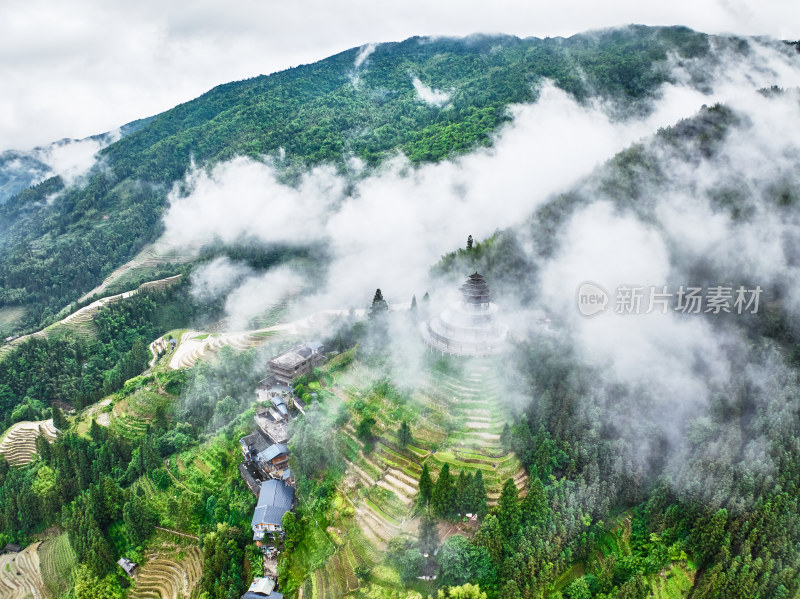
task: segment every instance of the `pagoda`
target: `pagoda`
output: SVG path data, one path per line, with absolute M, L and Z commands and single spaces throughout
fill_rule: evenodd
M 455 303 L 428 322 L 421 325 L 421 332 L 426 342 L 432 349 L 455 355 L 466 356 L 476 356 L 497 354 L 502 350 L 508 331 L 507 327 L 497 322 L 495 318 L 498 308 L 492 301 L 491 290 L 482 275 L 475 271 L 460 288 L 461 301 Z

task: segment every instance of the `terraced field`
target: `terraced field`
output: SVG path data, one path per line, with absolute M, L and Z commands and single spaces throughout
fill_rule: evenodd
M 144 283 L 134 290 L 129 291 L 99 299 L 84 307 L 70 314 L 60 321 L 62 325 L 73 325 L 90 322 L 102 307 L 126 299 L 143 291 L 148 291 L 162 289 L 178 281 L 181 275 L 177 275 L 172 277 Z
M 249 331 L 234 333 L 211 334 L 194 331 L 186 331 L 181 337 L 177 348 L 169 362 L 169 368 L 175 370 L 183 368 L 192 368 L 196 362 L 207 354 L 219 351 L 222 347 L 229 346 L 237 350 L 244 351 L 258 345 L 268 337 L 255 331 Z
M 115 403 L 111 412 L 99 412 L 97 416 L 98 424 L 108 427 L 130 440 L 138 440 L 146 434 L 147 427 L 154 417 L 159 406 L 167 409 L 175 399 L 171 396 L 160 394 L 151 386 L 137 389 L 134 393 Z
M 376 393 L 376 375 L 363 365 L 356 363 L 346 371 L 336 375 L 332 392 L 351 408 L 351 420 L 337 432 L 337 440 L 349 466 L 342 491 L 352 502 L 356 514 L 345 542 L 322 568 L 315 571 L 305 586 L 311 589 L 314 599 L 335 599 L 353 591 L 358 582 L 352 573 L 359 562 L 372 567 L 378 562 L 389 539 L 399 535 L 416 535 L 418 525 L 413 513 L 422 465 L 427 464 L 435 480 L 444 464 L 448 463 L 455 477 L 463 468 L 467 473 L 480 468 L 487 486 L 489 504 L 496 503 L 503 483 L 511 477 L 524 495 L 527 485 L 527 475 L 514 455 L 505 451 L 500 442 L 500 434 L 509 417 L 501 400 L 501 386 L 490 361 L 473 360 L 459 363 L 461 374 L 431 373 L 427 380 L 413 392 L 398 397 Z M 373 429 L 377 436 L 371 450 L 365 453 L 363 444 L 358 440 L 355 429 L 360 417 L 355 406 L 368 404 L 376 422 Z M 403 418 L 410 422 L 414 439 L 411 445 L 402 448 L 395 434 Z
M 84 337 L 94 337 L 96 333 L 95 326 L 93 322 L 94 317 L 103 306 L 121 301 L 145 290 L 161 289 L 176 282 L 181 276 L 179 275 L 141 284 L 136 289 L 99 299 L 86 306 L 67 314 L 59 321 L 35 333 L 22 336 L 10 342 L 0 346 L 0 358 L 17 346 L 32 337 L 47 337 L 52 334 L 68 330 L 71 334 Z M 66 307 L 59 314 L 59 316 L 71 308 Z M 83 300 L 95 294 L 91 291 Z
M 258 329 L 247 331 L 213 334 L 197 331 L 187 331 L 180 337 L 178 346 L 169 361 L 169 368 L 174 370 L 193 367 L 197 361 L 208 353 L 215 352 L 225 346 L 230 346 L 238 350 L 246 350 L 262 343 L 267 339 L 276 334 L 297 335 L 306 338 L 310 338 L 317 335 L 327 327 L 334 318 L 349 314 L 347 310 L 324 310 L 291 322 L 273 325 Z M 273 314 L 274 318 L 283 311 L 284 305 L 276 305 Z M 356 310 L 355 314 L 363 317 L 365 310 Z
M 41 576 L 39 555 L 37 551 L 39 543 L 34 543 L 18 553 L 13 553 L 0 556 L 0 596 L 4 599 L 44 599 L 48 597 L 44 583 Z
M 95 295 L 103 294 L 110 286 L 117 287 L 138 274 L 146 273 L 155 267 L 168 263 L 176 264 L 189 262 L 196 257 L 196 252 L 186 248 L 177 246 L 161 240 L 142 249 L 142 251 L 130 261 L 112 272 L 99 286 L 85 294 L 79 301 L 83 301 Z
M 339 546 L 323 567 L 316 570 L 309 576 L 304 587 L 304 599 L 331 599 L 349 594 L 359 588 L 359 582 L 354 569 L 360 565 L 370 569 L 380 562 L 382 556 L 356 527 L 348 535 L 347 541 Z
M 162 553 L 151 556 L 148 562 L 141 567 L 135 577 L 135 582 L 131 591 L 128 595 L 129 599 L 192 599 L 196 594 L 197 584 L 202 574 L 202 552 L 198 546 L 180 549 L 179 557 L 174 558 Z
M 28 464 L 36 458 L 36 439 L 41 434 L 51 443 L 56 437 L 59 431 L 54 427 L 52 419 L 43 421 L 27 422 L 19 422 L 10 427 L 0 442 L 0 452 L 10 464 L 16 466 Z
M 509 478 L 513 478 L 518 489 L 524 494 L 527 484 L 527 475 L 514 455 L 505 451 L 500 442 L 500 434 L 509 417 L 502 399 L 502 388 L 498 376 L 489 361 L 473 360 L 463 367 L 464 375 L 458 376 L 439 374 L 424 391 L 434 401 L 446 405 L 450 420 L 449 427 L 456 432 L 448 436 L 444 449 L 436 452 L 428 463 L 430 470 L 438 472 L 444 463 L 449 463 L 452 473 L 462 469 L 481 469 L 487 488 L 490 506 L 496 502 L 503 483 Z
M 60 597 L 71 589 L 73 568 L 77 565 L 77 558 L 70 545 L 66 532 L 58 536 L 47 539 L 38 547 L 41 574 L 45 587 L 51 597 L 56 598 Z

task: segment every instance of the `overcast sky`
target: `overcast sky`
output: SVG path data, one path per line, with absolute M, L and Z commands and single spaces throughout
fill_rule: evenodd
M 154 114 L 197 96 L 217 84 L 271 72 L 315 60 L 363 43 L 401 40 L 413 35 L 463 35 L 476 32 L 500 32 L 526 36 L 568 35 L 588 29 L 631 23 L 658 25 L 683 24 L 711 33 L 765 34 L 785 39 L 800 39 L 800 3 L 796 0 L 661 0 L 652 3 L 641 0 L 492 0 L 407 0 L 397 1 L 339 0 L 234 0 L 227 2 L 168 0 L 1 0 L 0 5 L 0 149 L 24 149 L 65 137 L 79 138 L 106 131 L 137 118 Z

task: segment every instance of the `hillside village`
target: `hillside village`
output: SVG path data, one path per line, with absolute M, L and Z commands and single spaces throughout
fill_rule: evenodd
M 253 423 L 256 430 L 240 439 L 243 460 L 239 465 L 240 474 L 250 490 L 258 499 L 251 521 L 253 540 L 263 554 L 263 576 L 256 577 L 242 599 L 283 599 L 283 595 L 277 590 L 277 561 L 284 535 L 283 516 L 294 508 L 294 478 L 289 466 L 288 429 L 290 421 L 299 414 L 305 415 L 305 405 L 301 399 L 294 396 L 291 384 L 294 379 L 310 372 L 325 361 L 324 346 L 317 341 L 299 345 L 269 360 L 269 376 L 261 381 L 256 391 L 258 407 Z

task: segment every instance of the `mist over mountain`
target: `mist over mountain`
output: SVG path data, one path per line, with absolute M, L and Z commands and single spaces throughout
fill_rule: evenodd
M 124 125 L 115 131 L 92 136 L 81 140 L 63 139 L 44 146 L 25 151 L 7 149 L 0 153 L 0 205 L 24 190 L 52 177 L 59 177 L 68 186 L 74 184 L 78 178 L 85 174 L 94 166 L 97 159 L 96 154 L 108 145 L 137 130 L 146 124 L 147 118 Z
M 368 55 L 357 47 L 319 62 L 264 77 L 223 85 L 194 100 L 153 118 L 145 126 L 104 149 L 95 168 L 76 185 L 67 186 L 56 176 L 8 200 L 0 211 L 0 277 L 3 305 L 27 305 L 26 327 L 65 307 L 163 232 L 161 221 L 170 191 L 195 166 L 205 169 L 240 155 L 275 164 L 282 182 L 296 183 L 307 166 L 330 164 L 336 170 L 346 169 L 354 158 L 371 168 L 400 152 L 414 165 L 440 161 L 492 143 L 497 130 L 512 117 L 507 107 L 534 102 L 545 79 L 585 107 L 593 103 L 616 124 L 644 118 L 653 110 L 653 101 L 675 88 L 708 93 L 726 77 L 725 68 L 734 63 L 736 73 L 772 84 L 780 78 L 770 57 L 789 60 L 792 48 L 779 42 L 710 37 L 684 28 L 630 28 L 548 39 L 480 36 L 462 39 L 410 39 L 402 43 L 377 44 Z M 447 103 L 428 102 L 417 92 L 421 85 L 447 95 Z M 673 120 L 686 115 L 688 107 L 673 114 Z
M 248 528 L 253 498 L 240 474 L 238 438 L 255 427 L 253 389 L 264 382 L 264 363 L 305 336 L 322 334 L 331 360 L 295 379 L 283 395 L 306 409 L 286 429 L 301 501 L 289 520 L 275 577 L 283 592 L 335 599 L 356 589 L 375 599 L 419 599 L 418 588 L 473 599 L 790 598 L 800 592 L 800 407 L 797 403 L 800 362 L 800 53 L 796 44 L 765 38 L 707 35 L 682 27 L 629 26 L 557 39 L 486 35 L 369 44 L 273 75 L 221 85 L 192 101 L 101 136 L 0 155 L 0 332 L 39 334 L 9 343 L 0 354 L 0 419 L 5 427 L 50 419 L 64 433 L 50 446 L 39 433 L 34 460 L 13 470 L 0 459 L 0 540 L 28 540 L 47 526 L 62 525 L 81 563 L 75 590 L 102 583 L 124 595 L 113 566 L 123 552 L 143 561 L 157 522 L 203 539 L 202 597 L 239 596 L 249 575 L 263 567 Z M 467 274 L 484 274 L 510 334 L 503 357 L 481 362 L 438 355 L 419 336 L 426 320 L 455 301 Z M 588 283 L 603 307 L 587 316 L 580 291 Z M 686 307 L 690 288 L 701 293 L 697 311 Z M 147 280 L 155 287 L 121 297 Z

